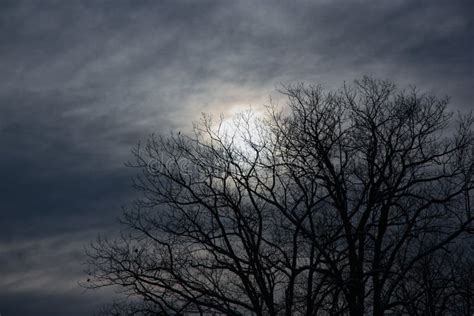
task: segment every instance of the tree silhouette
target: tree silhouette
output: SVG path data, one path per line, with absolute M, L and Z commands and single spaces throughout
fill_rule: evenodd
M 402 285 L 396 294 L 398 299 L 403 302 L 403 305 L 397 306 L 396 310 L 403 314 L 414 315 L 471 315 L 473 310 L 474 302 L 474 265 L 472 251 L 467 245 L 474 244 L 471 236 L 469 240 L 464 240 L 460 243 L 450 245 L 442 250 L 425 257 L 417 263 L 402 282 Z
M 383 315 L 385 311 L 409 310 L 415 302 L 406 298 L 409 281 L 422 287 L 424 270 L 437 268 L 435 262 L 449 246 L 473 231 L 473 217 L 469 201 L 473 185 L 472 116 L 464 116 L 453 122 L 451 113 L 447 112 L 448 99 L 420 93 L 415 89 L 399 89 L 391 82 L 365 77 L 335 91 L 327 91 L 318 86 L 294 85 L 280 90 L 288 99 L 287 107 L 268 106 L 266 117 L 256 117 L 250 110 L 235 117 L 232 128 L 226 127 L 222 119 L 215 122 L 207 115 L 195 126 L 193 135 L 152 136 L 145 145 L 136 147 L 131 165 L 140 171 L 133 186 L 143 194 L 124 214 L 123 221 L 128 230 L 119 238 L 111 241 L 100 239 L 88 249 L 90 287 L 119 286 L 129 298 L 126 307 L 109 309 L 117 314 L 184 314 L 192 310 L 202 314 L 212 312 L 233 315 L 251 314 L 256 315 Z

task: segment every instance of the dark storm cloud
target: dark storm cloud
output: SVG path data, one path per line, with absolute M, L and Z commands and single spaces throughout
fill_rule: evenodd
M 267 101 L 268 94 L 275 96 L 275 84 L 299 81 L 319 82 L 332 87 L 366 74 L 392 79 L 402 84 L 416 84 L 422 89 L 453 96 L 453 107 L 465 110 L 470 109 L 473 96 L 473 26 L 471 1 L 316 1 L 182 1 L 0 1 L 0 144 L 2 151 L 0 158 L 0 216 L 2 227 L 0 234 L 0 313 L 8 315 L 84 314 L 103 300 L 83 293 L 76 283 L 81 276 L 79 261 L 82 248 L 96 233 L 107 231 L 120 213 L 120 207 L 132 198 L 127 180 L 133 172 L 122 167 L 132 145 L 152 132 L 165 133 L 170 130 L 187 129 L 202 111 L 216 113 L 251 104 L 255 106 Z

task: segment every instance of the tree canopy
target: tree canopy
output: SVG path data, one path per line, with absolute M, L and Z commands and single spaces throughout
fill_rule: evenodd
M 192 135 L 151 136 L 147 142 L 134 150 L 134 159 L 129 165 L 139 170 L 133 186 L 143 194 L 125 212 L 122 219 L 126 229 L 119 239 L 98 239 L 88 250 L 89 266 L 87 287 L 119 286 L 127 299 L 107 310 L 111 314 L 183 314 L 192 311 L 203 314 L 213 312 L 228 315 L 381 315 L 388 311 L 398 311 L 415 315 L 441 315 L 448 312 L 471 315 L 473 306 L 472 283 L 459 281 L 473 276 L 472 255 L 465 252 L 473 231 L 472 193 L 473 153 L 472 116 L 466 115 L 455 119 L 448 109 L 449 99 L 421 93 L 414 88 L 400 89 L 392 82 L 365 77 L 337 90 L 301 84 L 286 86 L 280 90 L 288 99 L 287 106 L 268 105 L 264 117 L 247 110 L 233 118 L 233 128 L 225 127 L 222 119 L 216 120 L 206 115 L 196 124 Z

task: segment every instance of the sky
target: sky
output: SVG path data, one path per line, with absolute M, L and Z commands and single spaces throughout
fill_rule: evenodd
M 474 1 L 416 1 L 410 0 L 374 1 L 239 1 L 143 1 L 14 1 L 0 0 L 0 312 L 2 316 L 90 315 L 115 295 L 109 291 L 86 291 L 77 284 L 84 279 L 84 248 L 99 235 L 111 235 L 121 229 L 116 220 L 135 195 L 129 184 L 134 172 L 123 165 L 131 158 L 130 149 L 153 133 L 166 135 L 173 131 L 187 131 L 203 112 L 217 115 L 234 113 L 239 110 L 268 104 L 270 97 L 280 101 L 277 89 L 281 84 L 301 82 L 320 84 L 333 89 L 364 75 L 393 80 L 400 86 L 416 85 L 420 89 L 440 96 L 451 95 L 451 110 L 464 112 L 473 109 L 474 91 Z

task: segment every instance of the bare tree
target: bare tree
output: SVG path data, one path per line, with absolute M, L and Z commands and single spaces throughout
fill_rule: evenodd
M 471 237 L 469 244 L 465 244 L 465 248 L 470 244 L 470 249 L 463 249 L 457 261 L 452 265 L 455 294 L 452 307 L 450 305 L 450 312 L 455 315 L 472 315 L 474 312 L 474 242 Z
M 469 240 L 463 240 L 446 247 L 441 251 L 431 254 L 418 262 L 403 281 L 396 295 L 399 300 L 404 303 L 395 309 L 402 314 L 435 316 L 440 315 L 472 315 L 474 280 L 474 266 L 473 257 L 468 245 L 473 244 L 472 236 Z
M 138 299 L 162 313 L 182 314 L 191 309 L 203 314 L 210 311 L 231 315 L 250 313 L 257 315 L 317 315 L 321 314 L 378 315 L 405 305 L 399 298 L 407 277 L 426 259 L 437 254 L 473 228 L 473 217 L 469 201 L 472 189 L 472 117 L 461 117 L 455 125 L 446 109 L 449 100 L 418 93 L 416 89 L 400 90 L 392 83 L 366 77 L 336 91 L 325 91 L 319 87 L 299 85 L 284 87 L 281 92 L 289 98 L 288 107 L 281 109 L 271 105 L 265 118 L 257 118 L 249 111 L 235 117 L 231 128 L 222 120 L 215 122 L 207 115 L 195 127 L 194 136 L 172 135 L 168 138 L 151 136 L 146 145 L 134 150 L 135 160 L 131 165 L 141 171 L 133 186 L 144 194 L 124 215 L 123 222 L 130 231 L 117 241 L 98 240 L 89 251 L 89 287 L 119 286 L 134 300 Z
M 441 315 L 445 315 L 449 312 L 449 308 L 454 306 L 456 294 L 455 288 L 457 279 L 455 273 L 452 269 L 452 263 L 450 259 L 453 254 L 447 251 L 441 252 L 441 251 L 428 256 L 418 262 L 403 281 L 399 289 L 395 295 L 404 304 L 396 308 L 399 312 L 411 315 L 430 315 L 434 316 Z

